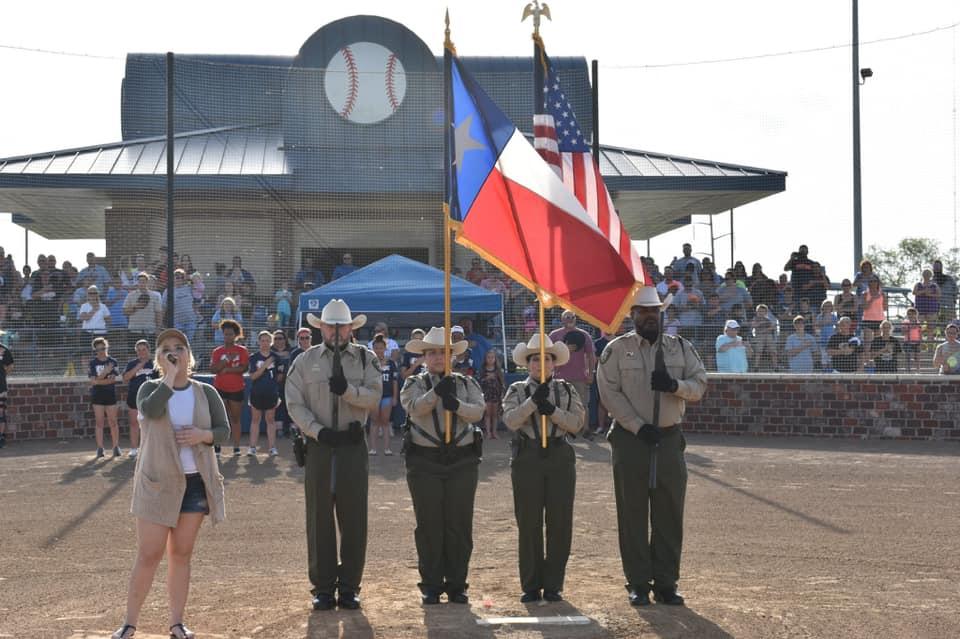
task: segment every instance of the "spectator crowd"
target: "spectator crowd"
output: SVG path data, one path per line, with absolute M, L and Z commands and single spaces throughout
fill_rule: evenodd
M 948 340 L 948 325 L 957 318 L 957 284 L 939 259 L 923 269 L 909 295 L 899 300 L 903 317 L 891 316 L 889 293 L 868 260 L 835 287 L 804 244 L 791 254 L 776 278 L 768 276 L 761 264 L 753 264 L 749 273 L 741 260 L 721 274 L 709 257 L 697 258 L 690 243 L 682 245 L 682 254 L 661 268 L 651 257 L 642 258 L 646 273 L 662 297 L 673 296 L 664 318 L 665 332 L 680 335 L 695 345 L 709 369 L 728 372 L 895 372 L 927 370 L 934 366 L 937 344 Z M 115 349 L 130 353 L 138 340 L 150 341 L 165 324 L 165 312 L 171 297 L 174 305 L 173 326 L 183 331 L 202 353 L 224 343 L 220 322 L 230 319 L 254 329 L 290 331 L 298 325 L 300 295 L 357 269 L 350 252 L 340 255 L 340 263 L 327 272 L 316 259 L 306 258 L 295 273 L 266 288 L 236 255 L 229 264 L 216 263 L 212 273 L 202 274 L 194 267 L 191 255 L 174 255 L 174 283 L 168 286 L 167 247 L 160 247 L 152 259 L 143 254 L 121 258 L 108 270 L 106 260 L 89 252 L 82 270 L 51 255 L 38 255 L 36 269 L 25 264 L 20 270 L 0 247 L 0 328 L 6 334 L 0 338 L 9 348 L 30 351 L 60 370 L 82 371 L 94 336 L 110 337 Z M 530 292 L 479 258 L 473 258 L 463 279 L 503 296 L 504 320 L 477 317 L 464 320 L 478 352 L 466 368 L 479 368 L 489 344 L 521 339 L 537 329 L 537 303 Z M 559 309 L 547 309 L 548 322 L 567 331 L 556 336 L 563 340 L 573 327 Z M 591 327 L 582 324 L 570 339 L 606 340 Z M 576 383 L 587 383 L 593 371 L 570 378 Z M 389 337 L 392 341 L 401 336 L 396 328 Z

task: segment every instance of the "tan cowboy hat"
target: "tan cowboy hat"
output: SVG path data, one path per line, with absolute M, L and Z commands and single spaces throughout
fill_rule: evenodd
M 350 324 L 353 329 L 361 328 L 366 322 L 366 315 L 360 314 L 351 319 L 351 312 L 347 304 L 341 299 L 333 299 L 325 305 L 319 318 L 312 314 L 307 314 L 307 322 L 312 326 L 316 328 L 320 328 L 324 325 L 337 325 Z
M 653 306 L 658 307 L 662 306 L 662 303 L 658 293 L 655 287 L 645 286 L 638 290 L 631 306 L 633 307 L 640 306 L 649 307 Z
M 417 354 L 422 354 L 425 350 L 436 349 L 442 349 L 445 347 L 444 332 L 444 327 L 432 327 L 422 339 L 412 339 L 406 342 L 405 349 L 410 352 Z M 465 340 L 460 340 L 450 344 L 452 354 L 459 355 L 463 353 L 468 347 L 468 342 Z
M 518 366 L 525 367 L 528 365 L 528 357 L 540 354 L 540 334 L 538 333 L 533 335 L 529 341 L 525 344 L 521 342 L 517 344 L 512 353 L 513 360 Z M 544 349 L 545 353 L 552 355 L 556 366 L 560 366 L 567 363 L 570 357 L 570 353 L 569 349 L 565 343 L 561 342 L 554 343 L 549 336 L 545 336 Z

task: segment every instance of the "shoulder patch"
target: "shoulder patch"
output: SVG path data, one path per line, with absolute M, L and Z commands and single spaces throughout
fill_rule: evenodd
M 372 360 L 372 364 L 375 369 L 379 372 L 382 372 L 382 370 L 380 361 L 378 357 L 373 357 Z
M 601 364 L 605 364 L 609 359 L 613 350 L 609 346 L 603 350 L 600 358 Z

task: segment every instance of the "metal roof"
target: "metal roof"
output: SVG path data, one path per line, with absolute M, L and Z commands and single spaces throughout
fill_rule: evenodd
M 224 188 L 238 194 L 268 191 L 283 196 L 310 193 L 422 193 L 442 192 L 441 149 L 431 144 L 383 147 L 375 153 L 358 153 L 349 145 L 333 143 L 316 148 L 285 144 L 278 125 L 221 127 L 176 134 L 174 160 L 178 189 L 224 193 Z M 140 190 L 160 191 L 165 188 L 166 137 L 148 137 L 134 140 L 0 159 L 0 209 L 33 216 L 32 230 L 52 239 L 102 237 L 103 213 L 115 196 L 135 197 Z M 786 172 L 602 145 L 598 163 L 615 205 L 632 239 L 644 240 L 688 223 L 691 215 L 719 213 L 785 190 Z
M 281 136 L 277 127 L 222 127 L 212 129 L 176 134 L 174 144 L 174 165 L 176 175 L 282 175 L 288 172 Z M 77 148 L 67 149 L 27 156 L 19 156 L 0 160 L 0 174 L 8 175 L 54 176 L 59 175 L 94 176 L 166 175 L 166 137 L 162 136 Z

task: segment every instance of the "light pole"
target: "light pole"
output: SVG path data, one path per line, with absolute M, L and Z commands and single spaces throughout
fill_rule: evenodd
M 862 222 L 861 199 L 861 160 L 860 137 L 860 105 L 859 48 L 858 25 L 858 0 L 852 0 L 852 42 L 853 102 L 853 215 L 854 273 L 859 272 L 859 265 L 862 258 Z

